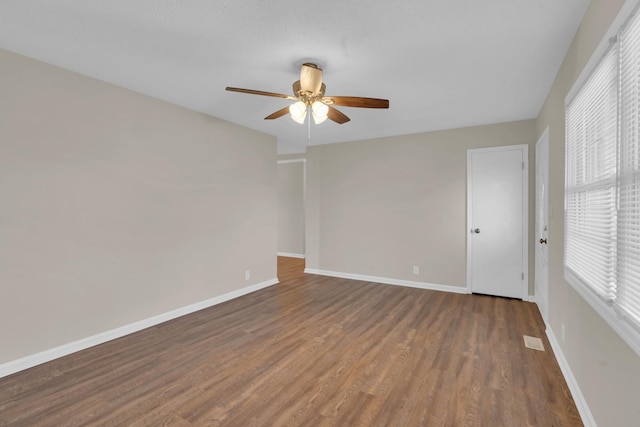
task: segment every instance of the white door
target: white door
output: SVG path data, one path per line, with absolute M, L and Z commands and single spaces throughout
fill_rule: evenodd
M 548 202 L 549 198 L 548 191 L 548 127 L 543 133 L 536 144 L 536 189 L 535 232 L 535 298 L 544 321 L 548 324 L 548 247 L 547 243 L 548 237 L 548 227 L 549 219 Z
M 527 195 L 528 145 L 519 145 L 481 149 L 468 150 L 467 181 L 467 236 L 467 284 L 469 292 L 524 299 L 528 299 L 527 256 Z

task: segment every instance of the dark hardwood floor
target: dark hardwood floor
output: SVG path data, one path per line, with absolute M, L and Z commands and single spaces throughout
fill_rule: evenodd
M 453 294 L 303 274 L 304 260 L 279 258 L 280 284 L 13 375 L 0 379 L 0 426 L 136 425 L 141 426 L 567 426 L 583 425 L 544 333 L 544 326 L 536 308 L 532 303 L 486 296 Z M 524 348 L 524 334 L 542 338 L 546 352 Z

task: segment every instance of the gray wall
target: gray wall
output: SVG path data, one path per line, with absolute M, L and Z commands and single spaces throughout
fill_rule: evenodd
M 466 178 L 467 150 L 473 148 L 535 143 L 535 120 L 523 121 L 346 143 L 310 147 L 307 154 L 307 268 L 335 272 L 379 277 L 466 288 Z M 411 274 L 414 264 L 421 268 L 418 276 Z
M 272 137 L 4 51 L 0 50 L 0 305 L 0 364 L 24 357 L 252 285 L 276 278 L 277 223 L 276 164 L 276 141 Z M 251 269 L 251 280 L 245 280 L 246 269 Z
M 291 255 L 304 256 L 305 252 L 304 227 L 304 179 L 305 165 L 304 160 L 278 160 L 278 253 Z
M 623 0 L 593 0 L 559 71 L 536 123 L 538 136 L 549 126 L 549 194 L 551 215 L 549 227 L 549 329 L 558 339 L 563 354 L 580 388 L 596 422 L 601 426 L 640 426 L 640 358 L 575 291 L 564 279 L 563 267 L 564 225 L 563 213 L 564 193 L 564 151 L 565 129 L 564 110 L 565 98 L 623 5 Z M 566 329 L 566 340 L 562 342 L 560 333 L 562 324 Z

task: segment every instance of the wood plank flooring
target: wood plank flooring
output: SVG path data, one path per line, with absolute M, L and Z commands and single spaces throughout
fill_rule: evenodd
M 280 284 L 13 375 L 0 380 L 0 426 L 16 426 L 310 426 L 578 426 L 583 425 L 544 333 L 544 324 L 532 303 L 486 296 L 453 294 L 303 274 L 304 260 L 280 258 L 279 267 Z M 542 338 L 546 352 L 524 348 L 523 334 Z

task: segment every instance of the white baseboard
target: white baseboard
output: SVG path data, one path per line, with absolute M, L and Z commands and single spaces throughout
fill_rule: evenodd
M 595 420 L 576 380 L 557 340 L 553 331 L 548 324 L 545 331 L 561 370 L 569 388 L 585 427 L 598 427 Z
M 124 336 L 197 311 L 222 303 L 259 290 L 279 283 L 277 277 L 270 280 L 253 285 L 216 297 L 199 302 L 161 314 L 101 333 L 66 344 L 47 350 L 12 361 L 0 364 L 0 378 L 38 365 Z
M 459 287 L 455 286 L 434 284 L 423 282 L 418 282 L 396 279 L 362 275 L 322 270 L 305 268 L 304 272 L 306 273 L 341 278 L 378 283 L 385 284 L 417 288 L 421 289 L 466 294 L 468 293 L 467 286 Z
M 296 258 L 305 259 L 305 254 L 300 254 L 281 252 L 277 252 L 277 256 L 287 257 Z

